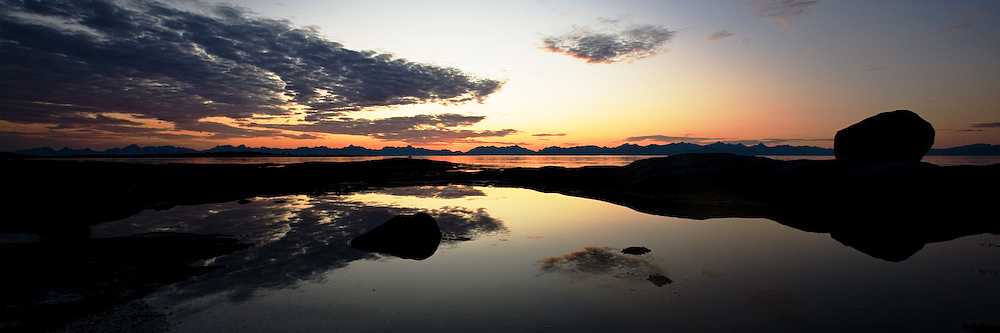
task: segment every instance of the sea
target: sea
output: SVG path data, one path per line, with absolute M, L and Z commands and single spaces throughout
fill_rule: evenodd
M 102 161 L 147 164 L 164 164 L 175 163 L 198 164 L 290 164 L 312 162 L 349 162 L 396 158 L 417 158 L 473 165 L 489 168 L 536 167 L 551 166 L 572 167 L 593 166 L 623 166 L 640 159 L 663 157 L 662 155 L 653 156 L 649 155 L 456 155 L 450 156 L 328 156 L 324 157 L 310 156 L 231 157 L 189 157 L 177 158 L 173 157 L 125 158 L 90 157 L 50 158 L 56 160 Z M 921 161 L 942 166 L 967 165 L 988 165 L 1000 163 L 1000 156 L 925 156 Z M 777 160 L 825 160 L 834 159 L 834 156 L 761 156 Z

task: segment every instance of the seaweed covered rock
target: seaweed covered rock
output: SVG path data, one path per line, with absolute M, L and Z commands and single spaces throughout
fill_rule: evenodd
M 935 132 L 931 124 L 912 111 L 904 110 L 897 110 L 890 112 L 886 112 L 870 117 L 837 132 L 835 136 L 834 151 L 837 159 L 849 159 L 879 163 L 920 161 L 934 143 Z
M 426 213 L 419 213 L 412 215 L 398 215 L 369 231 L 351 240 L 351 247 L 360 250 L 387 254 L 406 259 L 422 260 L 428 258 L 436 252 L 442 238 L 440 229 L 435 219 Z

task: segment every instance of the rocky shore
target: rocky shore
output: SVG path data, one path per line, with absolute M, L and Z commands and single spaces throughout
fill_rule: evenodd
M 124 163 L 14 160 L 0 162 L 7 175 L 18 175 L 18 180 L 6 188 L 2 202 L 5 217 L 0 232 L 39 233 L 46 239 L 89 239 L 89 226 L 130 216 L 146 209 L 166 209 L 173 206 L 235 201 L 246 198 L 307 193 L 342 193 L 386 187 L 454 184 L 518 187 L 607 201 L 652 214 L 698 219 L 728 217 L 764 217 L 806 231 L 831 233 L 838 240 L 874 256 L 890 260 L 903 260 L 928 242 L 941 241 L 975 233 L 1000 232 L 997 224 L 988 222 L 997 195 L 987 189 L 1000 185 L 1000 165 L 943 167 L 920 162 L 877 163 L 852 160 L 816 160 L 780 161 L 766 158 L 725 154 L 691 154 L 641 160 L 623 167 L 477 169 L 472 166 L 417 159 L 396 159 L 343 163 L 308 163 L 282 166 L 264 165 L 141 165 Z M 899 242 L 890 249 L 873 248 L 876 243 Z
M 148 165 L 119 163 L 12 159 L 0 161 L 0 169 L 6 177 L 0 205 L 4 213 L 0 234 L 23 238 L 15 242 L 0 242 L 0 255 L 9 264 L 4 279 L 5 296 L 0 321 L 0 330 L 26 331 L 55 329 L 75 319 L 137 300 L 159 287 L 210 271 L 215 267 L 192 267 L 193 262 L 233 252 L 251 246 L 221 235 L 153 234 L 116 239 L 90 240 L 90 226 L 127 217 L 146 210 L 294 194 L 348 193 L 379 188 L 450 184 L 525 188 L 610 202 L 650 214 L 697 219 L 732 217 L 766 218 L 803 231 L 827 233 L 840 242 L 874 257 L 890 261 L 904 261 L 927 244 L 980 233 L 1000 233 L 1000 225 L 993 214 L 998 195 L 992 190 L 1000 186 L 1000 165 L 942 167 L 918 161 L 929 145 L 925 128 L 918 138 L 876 147 L 876 152 L 865 151 L 877 137 L 837 139 L 851 144 L 839 147 L 837 160 L 777 161 L 768 158 L 727 154 L 685 154 L 637 161 L 622 167 L 484 169 L 474 166 L 427 160 L 401 158 L 361 162 L 278 165 L 198 165 L 182 164 Z M 897 111 L 893 116 L 879 118 L 875 127 L 897 128 L 895 121 L 913 118 Z M 898 157 L 887 159 L 878 150 L 905 151 Z M 921 147 L 896 147 L 916 141 Z

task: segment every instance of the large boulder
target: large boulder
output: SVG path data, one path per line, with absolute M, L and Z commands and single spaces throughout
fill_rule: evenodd
M 894 162 L 920 161 L 933 145 L 935 133 L 932 125 L 913 112 L 906 110 L 899 110 L 878 114 L 841 130 L 836 133 L 834 147 L 836 159 L 849 159 L 879 163 Z
M 428 258 L 436 252 L 442 237 L 441 232 L 436 220 L 426 213 L 419 213 L 412 215 L 398 215 L 369 231 L 351 240 L 351 247 L 360 250 L 387 254 L 406 259 L 421 260 Z

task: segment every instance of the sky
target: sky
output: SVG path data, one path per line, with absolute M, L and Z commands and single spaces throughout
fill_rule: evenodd
M 0 152 L 40 147 L 105 149 L 130 145 L 171 145 L 199 149 L 229 144 L 281 148 L 357 145 L 375 149 L 385 146 L 408 146 L 465 151 L 477 146 L 520 146 L 535 150 L 551 146 L 692 143 L 787 144 L 832 147 L 836 131 L 878 113 L 902 109 L 912 110 L 936 127 L 935 149 L 978 143 L 1000 144 L 1000 0 L 718 0 L 592 1 L 532 0 L 489 1 L 467 0 L 390 1 L 240 0 L 221 2 L 194 0 L 0 0 Z

